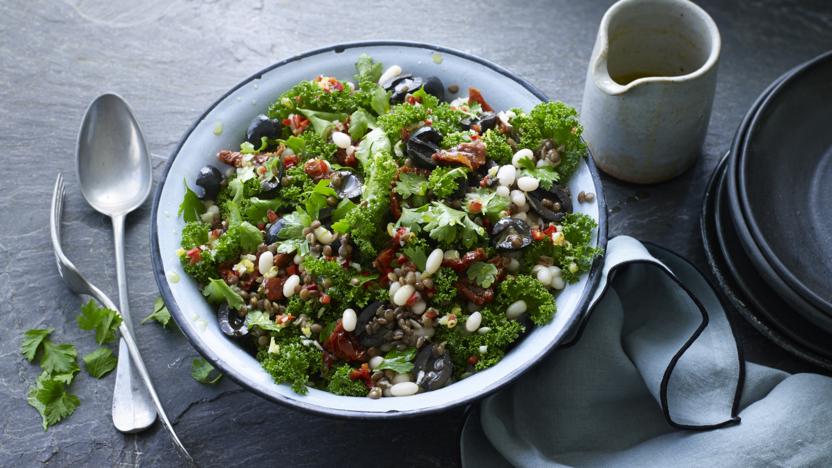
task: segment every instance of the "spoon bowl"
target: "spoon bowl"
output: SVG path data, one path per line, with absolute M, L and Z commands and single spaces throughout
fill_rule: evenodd
M 82 194 L 86 200 L 96 211 L 109 216 L 124 215 L 137 208 L 147 199 L 152 186 L 151 163 L 148 150 L 139 125 L 127 103 L 120 96 L 113 94 L 104 94 L 93 101 L 88 108 L 79 134 L 78 145 L 77 171 Z

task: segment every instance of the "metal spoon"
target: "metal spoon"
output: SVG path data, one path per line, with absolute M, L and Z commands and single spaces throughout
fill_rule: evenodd
M 114 94 L 103 94 L 93 101 L 86 112 L 79 135 L 76 156 L 77 170 L 82 196 L 97 211 L 112 218 L 120 311 L 125 324 L 132 333 L 133 326 L 129 310 L 127 282 L 124 253 L 124 228 L 126 215 L 140 206 L 148 197 L 152 184 L 151 161 L 141 130 L 128 105 L 121 97 Z M 131 360 L 124 338 L 119 341 L 119 357 L 112 406 L 112 417 L 114 425 L 119 431 L 129 433 L 141 431 L 153 424 L 157 415 L 154 405 Z

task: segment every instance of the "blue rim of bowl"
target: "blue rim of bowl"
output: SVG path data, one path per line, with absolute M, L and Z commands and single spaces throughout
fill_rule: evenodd
M 832 50 L 819 55 L 793 69 L 781 81 L 774 83 L 770 93 L 765 97 L 749 123 L 747 132 L 748 136 L 743 142 L 737 154 L 737 165 L 736 173 L 738 188 L 739 202 L 745 216 L 746 223 L 751 235 L 765 259 L 773 268 L 778 278 L 785 282 L 785 286 L 796 292 L 820 313 L 816 320 L 832 325 L 832 301 L 824 297 L 801 281 L 781 260 L 782 256 L 777 254 L 766 241 L 759 223 L 751 207 L 752 203 L 748 195 L 747 189 L 748 169 L 750 163 L 747 155 L 752 137 L 765 111 L 783 90 L 818 66 L 832 60 Z
M 164 302 L 177 323 L 184 316 L 174 298 L 166 280 L 158 239 L 157 216 L 161 195 L 170 169 L 185 142 L 200 122 L 220 103 L 243 86 L 269 72 L 308 57 L 331 52 L 340 53 L 348 49 L 387 46 L 418 48 L 456 56 L 483 65 L 521 85 L 541 101 L 549 101 L 548 97 L 535 86 L 502 67 L 482 58 L 456 50 L 426 43 L 388 40 L 352 42 L 336 44 L 305 52 L 280 61 L 253 74 L 226 92 L 210 105 L 194 122 L 180 140 L 167 162 L 154 193 L 151 214 L 151 258 L 154 277 Z M 274 395 L 264 386 L 250 384 L 242 373 L 235 369 L 225 367 L 204 350 L 201 339 L 183 328 L 183 332 L 192 346 L 204 357 L 238 385 L 267 400 L 313 414 L 350 419 L 373 420 L 415 417 L 441 412 L 482 399 L 514 381 L 557 347 L 556 341 L 548 349 L 529 359 L 501 380 L 461 398 L 440 406 L 428 407 L 405 411 L 365 412 L 342 410 L 306 403 L 302 401 Z M 588 149 L 586 162 L 596 190 L 596 201 L 598 210 L 597 247 L 605 249 L 607 242 L 606 204 L 603 193 L 600 177 Z M 575 312 L 564 328 L 561 338 L 565 336 L 583 314 L 594 290 L 600 280 L 603 256 L 598 256 L 595 260 L 588 274 L 588 278 Z

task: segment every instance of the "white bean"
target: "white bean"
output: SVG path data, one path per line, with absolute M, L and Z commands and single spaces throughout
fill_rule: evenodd
M 510 195 L 510 189 L 505 186 L 501 185 L 496 188 L 496 191 L 497 195 L 504 197 L 509 197 Z
M 523 159 L 528 159 L 533 160 L 533 151 L 527 148 L 524 148 L 519 150 L 513 155 L 512 159 L 512 163 L 514 167 L 520 168 L 520 161 Z
M 555 266 L 549 266 L 548 268 L 550 271 L 553 277 L 560 277 L 562 274 L 561 270 L 559 267 Z
M 522 212 L 522 211 L 512 215 L 512 218 L 519 219 L 525 221 L 527 221 L 528 217 L 526 212 Z
M 554 289 L 559 290 L 563 289 L 565 287 L 565 283 L 562 277 L 558 276 L 552 279 L 551 285 Z
M 466 319 L 465 327 L 468 332 L 474 332 L 480 327 L 482 320 L 482 314 L 478 311 L 473 313 Z
M 351 144 L 351 138 L 348 134 L 341 132 L 335 132 L 332 133 L 331 137 L 334 144 L 340 148 L 344 149 L 348 148 Z
M 519 270 L 520 266 L 520 262 L 515 258 L 511 258 L 510 262 L 507 268 L 509 272 L 515 272 Z
M 427 306 L 426 302 L 422 300 L 419 300 L 414 303 L 411 307 L 411 311 L 416 314 L 420 315 L 426 310 Z
M 536 277 L 539 282 L 548 287 L 551 283 L 552 278 L 552 274 L 548 268 L 542 268 L 537 272 Z
M 328 230 L 322 226 L 317 227 L 319 228 L 315 228 L 314 233 L 316 239 L 323 244 L 328 245 L 334 240 L 335 236 Z
M 414 285 L 407 284 L 400 287 L 395 293 L 393 297 L 393 303 L 399 306 L 404 306 L 408 301 L 415 291 Z
M 302 262 L 303 258 L 300 254 L 296 254 L 293 258 L 293 263 L 297 265 L 298 265 Z
M 480 354 L 484 354 L 487 353 L 488 349 L 488 346 L 486 345 L 481 345 L 478 350 L 479 350 Z
M 509 187 L 515 182 L 516 176 L 516 170 L 514 166 L 510 165 L 501 166 L 497 173 L 497 177 L 499 181 L 500 185 L 504 186 Z
M 523 300 L 519 300 L 509 305 L 506 311 L 507 318 L 511 319 L 515 319 L 519 317 L 526 312 L 527 308 L 527 303 Z
M 378 84 L 382 84 L 400 75 L 402 71 L 401 67 L 397 65 L 392 65 L 381 75 L 378 81 Z
M 519 189 L 525 192 L 530 192 L 536 190 L 539 186 L 539 180 L 533 177 L 529 176 L 520 177 L 517 181 L 517 185 Z
M 376 369 L 383 362 L 384 358 L 381 356 L 375 356 L 369 360 L 369 367 L 372 369 Z
M 512 203 L 518 207 L 524 207 L 526 204 L 526 197 L 524 192 L 515 189 L 510 192 L 510 196 Z
M 410 374 L 406 373 L 397 373 L 393 379 L 392 380 L 392 384 L 397 384 L 405 382 L 410 382 L 411 380 Z
M 389 287 L 389 295 L 392 299 L 395 294 L 397 291 L 401 286 L 401 285 L 397 280 L 396 282 L 392 282 Z
M 262 276 L 264 275 L 272 268 L 273 264 L 274 257 L 273 253 L 267 250 L 260 255 L 258 262 L 258 270 Z
M 348 308 L 343 311 L 342 318 L 342 326 L 345 331 L 350 332 L 354 331 L 356 329 L 357 321 L 357 315 L 354 309 Z
M 536 167 L 540 168 L 541 167 L 554 166 L 554 165 L 551 160 L 545 159 L 537 160 Z
M 390 394 L 395 397 L 415 395 L 418 391 L 420 387 L 416 384 L 408 381 L 409 382 L 403 382 L 397 383 L 390 388 Z
M 437 272 L 441 266 L 444 257 L 444 253 L 442 249 L 437 248 L 432 251 L 429 255 L 426 261 L 425 269 L 422 276 L 427 277 Z
M 283 293 L 284 297 L 289 298 L 295 294 L 295 289 L 300 283 L 300 278 L 297 274 L 293 274 L 284 282 L 283 287 Z

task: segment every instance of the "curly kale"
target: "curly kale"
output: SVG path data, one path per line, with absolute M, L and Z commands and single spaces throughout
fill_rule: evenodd
M 334 303 L 334 309 L 341 311 L 347 308 L 353 308 L 357 310 L 366 306 L 373 297 L 373 291 L 365 284 L 378 276 L 362 276 L 352 274 L 350 270 L 344 268 L 337 261 L 306 257 L 302 263 L 305 273 L 311 275 L 321 284 L 325 278 L 331 285 L 324 290 L 332 299 Z M 357 284 L 353 284 L 352 279 L 357 279 Z
M 524 250 L 522 266 L 524 272 L 529 272 L 541 256 L 551 257 L 561 270 L 562 278 L 568 283 L 573 283 L 579 279 L 580 275 L 588 271 L 592 265 L 594 258 L 602 253 L 601 249 L 591 245 L 592 234 L 597 225 L 594 219 L 587 215 L 579 213 L 570 213 L 565 216 L 560 225 L 560 237 L 555 241 L 549 237 L 535 241 Z
M 602 253 L 601 248 L 591 246 L 592 231 L 598 226 L 594 219 L 587 215 L 579 213 L 570 213 L 565 216 L 562 222 L 562 233 L 566 241 L 563 246 L 556 246 L 555 258 L 559 259 L 563 279 L 567 282 L 572 283 L 578 280 L 580 276 L 591 268 L 594 258 Z
M 506 136 L 499 132 L 489 129 L 482 135 L 482 140 L 486 147 L 486 152 L 488 157 L 500 165 L 511 164 L 514 152 L 507 140 Z
M 488 327 L 489 331 L 485 333 L 467 333 L 463 325 L 469 316 L 464 314 L 457 318 L 458 325 L 450 329 L 443 326 L 438 327 L 434 341 L 438 342 L 447 341 L 446 348 L 450 353 L 457 377 L 464 373 L 469 364 L 474 363 L 474 369 L 478 371 L 492 366 L 501 360 L 512 343 L 516 341 L 525 330 L 523 325 L 517 321 L 507 319 L 504 310 L 488 307 L 479 311 L 482 315 L 481 327 Z
M 214 255 L 217 263 L 223 263 L 231 260 L 236 261 L 244 253 L 253 253 L 263 240 L 262 232 L 256 227 L 247 222 L 242 222 L 241 224 L 232 226 L 218 238 L 214 251 Z
M 435 97 L 426 93 L 422 88 L 412 94 L 420 100 L 419 104 L 402 103 L 391 107 L 389 112 L 379 117 L 377 123 L 386 133 L 391 142 L 396 142 L 402 138 L 403 130 L 409 131 L 422 126 L 426 119 L 430 119 L 432 127 L 445 136 L 462 130 L 460 123 L 467 115 L 458 109 L 452 109 L 448 103 L 441 102 Z
M 468 173 L 466 169 L 462 167 L 437 167 L 432 170 L 428 179 L 428 188 L 437 198 L 447 198 L 456 192 L 464 182 L 467 177 Z
M 349 232 L 351 236 L 351 241 L 356 244 L 363 255 L 367 257 L 374 257 L 377 253 L 377 246 L 383 244 L 383 238 L 387 236 L 386 232 L 378 227 L 385 225 L 384 221 L 389 211 L 391 185 L 399 168 L 390 153 L 378 153 L 371 161 L 366 171 L 366 182 L 359 207 L 348 212 L 344 218 L 333 225 L 334 230 L 341 233 Z
M 180 262 L 185 272 L 200 284 L 206 284 L 212 279 L 218 278 L 217 267 L 217 263 L 214 256 L 210 250 L 206 251 L 201 251 L 200 260 L 194 263 L 189 256 L 185 255 L 180 256 Z
M 463 143 L 471 141 L 471 133 L 468 131 L 457 131 L 455 132 L 449 133 L 444 136 L 441 142 L 441 147 L 446 148 L 451 148 Z
M 320 371 L 322 360 L 322 352 L 316 347 L 302 345 L 296 336 L 283 340 L 277 344 L 277 349 L 275 353 L 269 353 L 267 349 L 260 350 L 257 355 L 257 359 L 265 370 L 271 375 L 275 382 L 289 384 L 296 393 L 303 395 L 307 393 L 307 384 L 310 376 Z
M 441 267 L 434 277 L 433 281 L 435 292 L 432 298 L 433 302 L 440 305 L 449 305 L 456 299 L 458 291 L 456 287 L 456 284 L 459 278 L 457 273 L 453 269 L 446 267 Z
M 208 241 L 208 235 L 210 228 L 208 225 L 198 221 L 187 222 L 182 230 L 181 239 L 181 247 L 185 249 L 191 249 L 207 243 Z
M 337 367 L 331 377 L 327 387 L 328 391 L 337 395 L 348 396 L 365 396 L 368 390 L 365 384 L 360 380 L 352 380 L 349 376 L 353 369 L 347 363 Z
M 522 299 L 527 305 L 527 313 L 534 324 L 543 325 L 550 322 L 556 311 L 556 304 L 552 293 L 534 277 L 522 274 L 507 277 L 499 284 L 495 299 L 495 307 L 504 313 L 511 304 Z
M 511 123 L 520 134 L 520 147 L 536 150 L 542 145 L 544 139 L 551 139 L 559 147 L 564 147 L 560 154 L 560 163 L 556 165 L 556 169 L 560 176 L 560 180 L 567 180 L 575 170 L 579 162 L 586 154 L 586 146 L 581 138 L 582 128 L 575 109 L 563 103 L 559 102 L 545 102 L 537 105 L 527 115 L 521 112 L 512 119 Z
M 313 81 L 302 81 L 280 96 L 268 109 L 269 118 L 283 120 L 293 113 L 297 113 L 300 108 L 320 111 L 342 113 L 351 113 L 357 105 L 350 87 L 345 86 L 340 91 L 336 89 L 325 90 Z

